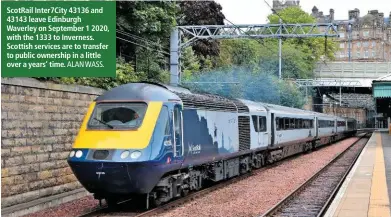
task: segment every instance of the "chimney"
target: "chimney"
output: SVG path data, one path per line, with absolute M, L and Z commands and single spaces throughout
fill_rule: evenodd
M 329 11 L 330 15 L 330 20 L 331 22 L 334 21 L 334 9 L 330 9 L 330 13 Z
M 315 5 L 312 10 L 312 14 L 317 15 L 319 10 L 318 9 Z
M 349 20 L 356 19 L 358 19 L 360 16 L 360 10 L 356 8 L 353 10 L 349 10 L 348 15 L 349 13 Z

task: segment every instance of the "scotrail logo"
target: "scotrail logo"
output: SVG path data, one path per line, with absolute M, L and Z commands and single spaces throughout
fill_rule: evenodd
M 190 144 L 189 147 L 189 152 L 192 154 L 199 154 L 201 150 L 201 146 L 200 144 L 196 145 Z

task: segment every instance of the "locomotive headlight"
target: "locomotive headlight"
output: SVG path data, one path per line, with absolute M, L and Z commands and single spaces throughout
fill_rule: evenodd
M 75 155 L 77 158 L 80 158 L 82 155 L 83 154 L 81 150 L 78 150 Z
M 130 156 L 132 159 L 136 159 L 140 157 L 141 156 L 141 152 L 139 151 L 135 151 L 133 152 L 132 152 Z
M 69 157 L 72 157 L 70 158 L 74 157 L 75 153 L 76 152 L 72 150 L 70 153 Z
M 123 159 L 124 159 L 128 157 L 130 153 L 129 151 L 123 151 L 120 156 L 122 160 Z

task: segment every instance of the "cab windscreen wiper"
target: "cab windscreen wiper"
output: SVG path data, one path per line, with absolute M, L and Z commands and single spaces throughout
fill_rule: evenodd
M 101 123 L 107 126 L 112 129 L 114 129 L 114 126 L 111 125 L 107 123 L 96 118 L 93 119 L 96 120 Z

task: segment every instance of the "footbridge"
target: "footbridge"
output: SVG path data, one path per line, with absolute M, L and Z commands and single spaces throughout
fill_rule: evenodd
M 337 80 L 342 81 L 344 85 L 360 87 L 365 87 L 370 88 L 372 85 L 372 81 L 391 74 L 391 62 L 331 62 L 327 63 L 318 63 L 315 68 L 314 73 L 316 78 L 322 80 Z

